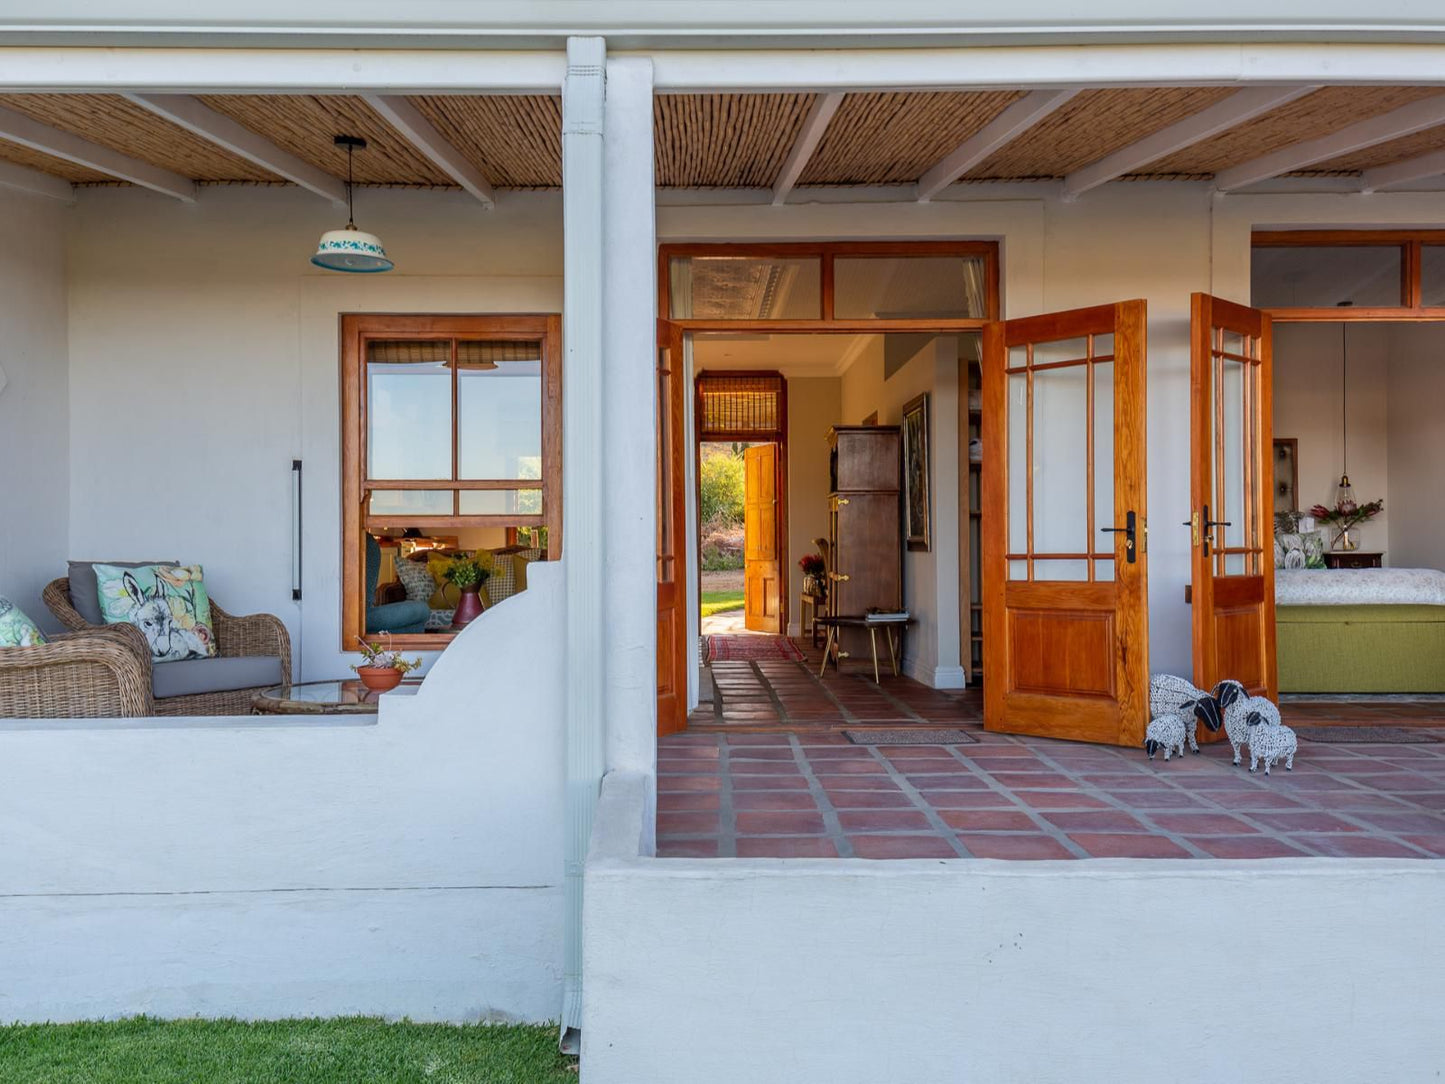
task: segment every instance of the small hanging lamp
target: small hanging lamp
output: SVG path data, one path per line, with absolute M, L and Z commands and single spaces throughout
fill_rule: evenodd
M 355 149 L 366 149 L 367 140 L 356 136 L 338 135 L 334 137 L 334 145 L 347 147 L 347 186 L 348 223 L 344 229 L 324 232 L 310 263 L 329 270 L 352 273 L 371 273 L 391 271 L 395 265 L 388 257 L 378 236 L 358 229 L 354 222 L 352 161 Z
M 1336 508 L 1345 513 L 1353 513 L 1358 507 L 1348 472 L 1348 381 L 1347 322 L 1341 321 L 1341 403 L 1342 425 L 1342 472 L 1336 495 Z M 1351 302 L 1339 302 L 1339 307 L 1349 306 Z

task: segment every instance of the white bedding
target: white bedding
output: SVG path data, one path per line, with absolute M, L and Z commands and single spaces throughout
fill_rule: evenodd
M 1348 605 L 1445 605 L 1445 571 L 1429 569 L 1384 568 L 1378 569 L 1301 570 L 1293 569 L 1276 569 L 1276 604 L 1282 606 Z

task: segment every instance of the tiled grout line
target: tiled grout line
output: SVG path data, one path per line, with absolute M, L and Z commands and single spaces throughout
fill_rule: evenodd
M 1194 858 L 1211 858 L 1208 853 L 1179 834 L 1163 828 L 1147 812 L 1134 808 L 1083 778 L 1072 770 L 1051 757 L 1043 750 L 1034 748 L 1034 755 L 1043 763 L 1070 780 L 1080 793 L 1105 802 L 1139 820 L 1151 829 L 1151 833 L 1167 839 L 1184 850 Z
M 719 786 L 718 849 L 718 858 L 733 858 L 737 856 L 736 845 L 736 816 L 734 806 L 730 752 L 725 735 L 720 733 L 717 737 Z
M 929 723 L 910 706 L 879 685 L 875 690 L 881 697 L 906 714 L 914 721 L 925 724 Z
M 957 830 L 948 825 L 937 811 L 907 779 L 888 758 L 881 754 L 876 746 L 868 748 L 874 759 L 881 764 L 895 784 L 924 815 L 937 833 L 949 841 L 959 857 L 970 858 L 974 856 L 961 841 Z
M 833 693 L 826 683 L 804 663 L 795 663 L 822 694 L 838 711 L 844 723 L 857 723 L 857 718 L 852 713 Z M 784 720 L 792 723 L 791 719 Z
M 991 774 L 969 761 L 957 745 L 941 746 L 971 774 L 983 781 L 989 789 L 1007 798 L 1017 810 L 1026 813 L 1043 833 L 1053 839 L 1077 858 L 1088 858 L 1092 857 L 1086 850 L 1069 838 L 1064 831 L 1042 817 L 1041 813 L 1028 805 L 1011 790 L 995 780 Z
M 856 857 L 852 845 L 843 829 L 836 810 L 808 760 L 796 735 L 790 732 L 787 737 L 795 762 L 807 783 L 809 792 L 818 808 L 823 820 L 826 837 L 832 840 L 841 858 Z

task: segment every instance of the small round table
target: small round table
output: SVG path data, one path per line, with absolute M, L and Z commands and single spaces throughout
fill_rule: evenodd
M 377 714 L 379 694 L 368 689 L 356 678 L 336 681 L 313 682 L 278 686 L 266 689 L 252 698 L 251 714 L 305 715 Z

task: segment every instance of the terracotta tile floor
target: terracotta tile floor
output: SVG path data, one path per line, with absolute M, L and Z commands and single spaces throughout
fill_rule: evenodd
M 1292 773 L 1277 767 L 1270 777 L 1232 766 L 1228 743 L 1209 745 L 1197 756 L 1150 762 L 1142 751 L 985 733 L 979 721 L 977 696 L 939 693 L 905 678 L 886 678 L 881 688 L 856 670 L 819 681 L 802 663 L 718 663 L 713 670 L 722 700 L 694 715 L 689 731 L 659 742 L 658 851 L 659 857 L 1070 858 L 1105 857 L 1244 858 L 1309 855 L 1445 858 L 1445 744 L 1327 744 L 1303 741 Z M 1316 710 L 1285 711 L 1297 723 L 1343 721 L 1445 726 L 1445 704 L 1389 706 L 1381 710 L 1331 702 Z M 840 732 L 843 728 L 961 726 L 977 742 L 949 746 L 854 746 Z

